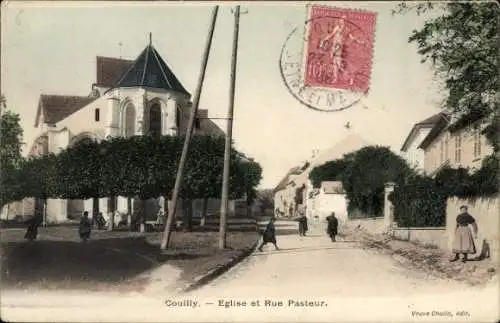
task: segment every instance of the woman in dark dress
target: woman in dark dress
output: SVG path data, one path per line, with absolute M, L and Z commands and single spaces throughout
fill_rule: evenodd
M 261 244 L 258 249 L 258 250 L 262 252 L 262 247 L 268 243 L 272 243 L 275 247 L 276 250 L 279 250 L 276 239 L 275 227 L 274 223 L 276 218 L 272 217 L 266 227 L 265 231 L 263 233 L 263 240 Z
M 328 223 L 327 228 L 327 232 L 333 243 L 334 242 L 336 241 L 336 236 L 338 233 L 338 220 L 335 216 L 335 214 L 333 211 L 332 214 L 326 218 L 326 219 Z
M 27 227 L 28 225 L 24 238 L 30 241 L 36 240 L 38 233 L 38 228 L 41 224 L 43 220 L 41 215 L 40 214 L 36 214 L 35 216 L 27 221 L 26 220 Z
M 79 228 L 79 235 L 83 242 L 87 242 L 90 236 L 91 230 L 91 222 L 88 216 L 88 213 L 89 212 L 85 211 L 80 221 Z
M 463 257 L 462 261 L 466 263 L 468 254 L 472 254 L 476 253 L 476 248 L 474 243 L 474 239 L 469 224 L 474 229 L 474 234 L 477 238 L 478 227 L 474 218 L 467 212 L 468 208 L 465 205 L 460 208 L 461 213 L 457 216 L 456 221 L 456 226 L 452 249 L 452 252 L 455 253 L 455 257 L 449 261 L 457 261 L 459 258 L 459 254 L 462 253 Z

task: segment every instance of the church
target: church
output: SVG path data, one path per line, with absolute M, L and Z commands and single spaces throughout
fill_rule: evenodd
M 100 56 L 96 57 L 96 81 L 92 85 L 88 96 L 78 96 L 54 94 L 40 94 L 34 126 L 39 134 L 29 150 L 29 156 L 38 156 L 63 150 L 83 140 L 102 140 L 108 137 L 119 136 L 150 135 L 154 136 L 186 134 L 188 122 L 192 107 L 191 95 L 181 83 L 150 41 L 135 60 L 129 60 Z M 78 218 L 84 210 L 92 214 L 100 211 L 107 218 L 113 205 L 119 214 L 126 214 L 129 207 L 127 197 L 117 197 L 116 199 L 106 198 L 79 200 L 49 199 L 45 201 L 37 199 L 26 199 L 16 204 L 12 211 L 18 216 L 31 216 L 36 209 L 45 213 L 47 222 L 56 223 Z M 224 136 L 224 132 L 213 122 L 209 119 L 207 110 L 199 109 L 195 122 L 194 133 Z M 149 200 L 146 204 L 146 218 L 153 219 L 160 211 L 166 214 L 167 204 L 162 198 Z M 208 213 L 215 213 L 219 212 L 220 200 L 208 201 Z M 178 214 L 185 210 L 185 204 L 180 201 Z M 190 207 L 198 209 L 201 201 L 195 201 Z M 234 201 L 230 201 L 230 212 L 234 211 Z

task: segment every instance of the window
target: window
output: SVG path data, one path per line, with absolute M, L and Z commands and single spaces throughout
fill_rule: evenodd
M 161 135 L 162 126 L 161 117 L 161 109 L 159 104 L 157 103 L 156 103 L 151 106 L 150 110 L 149 129 L 149 134 L 154 137 L 160 137 Z
M 181 108 L 179 104 L 178 103 L 176 110 L 176 125 L 177 129 L 180 129 L 181 117 Z
M 195 127 L 196 129 L 200 129 L 201 125 L 200 119 L 197 117 L 195 120 Z
M 445 142 L 444 153 L 445 157 L 444 157 L 446 162 L 450 161 L 449 160 L 449 152 L 448 154 L 449 146 L 449 135 L 447 132 L 445 135 Z
M 475 132 L 474 135 L 474 157 L 480 157 L 481 155 L 481 134 L 478 128 Z
M 455 161 L 456 163 L 460 163 L 461 159 L 461 143 L 462 139 L 460 133 L 457 133 L 455 136 Z
M 443 164 L 445 160 L 444 157 L 445 142 L 443 141 L 441 141 L 440 144 L 440 164 Z
M 135 127 L 136 115 L 134 106 L 130 103 L 125 107 L 125 122 L 124 127 L 125 137 L 130 137 L 135 135 Z
M 100 110 L 101 109 L 97 108 L 95 110 L 95 121 L 98 122 L 100 121 Z

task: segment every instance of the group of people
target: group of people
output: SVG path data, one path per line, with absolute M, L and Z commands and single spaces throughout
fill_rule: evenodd
M 335 212 L 332 212 L 330 216 L 326 217 L 327 225 L 327 233 L 333 242 L 337 241 L 336 240 L 335 238 L 338 233 L 338 220 L 335 215 Z M 298 228 L 299 236 L 306 236 L 306 234 L 308 230 L 308 220 L 307 216 L 303 213 L 299 215 L 299 216 L 296 220 L 298 223 Z
M 268 223 L 262 235 L 262 240 L 261 244 L 258 249 L 259 251 L 263 251 L 263 247 L 268 243 L 272 243 L 277 251 L 279 248 L 277 245 L 275 224 L 276 218 L 272 217 Z M 336 237 L 338 233 L 338 220 L 335 215 L 334 211 L 330 216 L 326 217 L 327 225 L 327 233 L 333 243 L 336 241 Z M 301 214 L 296 220 L 298 223 L 298 228 L 299 236 L 306 236 L 308 229 L 308 220 L 305 214 Z
M 449 261 L 456 261 L 460 259 L 460 254 L 463 254 L 462 262 L 466 262 L 468 259 L 468 255 L 476 253 L 476 247 L 474 241 L 477 237 L 478 227 L 476 221 L 468 212 L 468 207 L 464 205 L 460 207 L 460 214 L 457 216 L 453 242 L 452 251 L 456 256 Z M 279 249 L 277 245 L 275 224 L 276 218 L 272 217 L 263 233 L 262 242 L 258 249 L 260 252 L 267 243 L 272 243 L 277 251 Z M 335 242 L 338 234 L 338 220 L 336 217 L 334 211 L 330 216 L 326 217 L 327 225 L 326 231 L 332 242 Z M 306 236 L 308 229 L 308 218 L 302 213 L 296 220 L 298 223 L 298 228 L 299 236 Z
M 101 229 L 105 226 L 106 222 L 101 212 L 96 215 L 96 216 L 89 220 L 89 215 L 88 211 L 84 211 L 80 221 L 78 230 L 80 238 L 84 242 L 88 241 L 94 224 L 100 229 Z M 37 239 L 38 233 L 38 229 L 43 222 L 43 217 L 40 212 L 36 212 L 34 216 L 26 221 L 27 229 L 24 238 L 29 241 L 33 241 Z

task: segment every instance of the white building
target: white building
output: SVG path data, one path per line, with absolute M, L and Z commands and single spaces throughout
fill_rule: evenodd
M 447 113 L 441 112 L 415 124 L 412 128 L 410 132 L 405 140 L 401 149 L 401 155 L 408 163 L 412 167 L 419 171 L 423 172 L 425 168 L 425 154 L 424 150 L 420 146 L 421 144 L 435 126 L 443 120 L 447 118 Z
M 345 223 L 347 220 L 348 213 L 347 209 L 348 203 L 341 181 L 323 181 L 320 188 L 314 189 L 310 197 L 307 202 L 307 207 L 309 216 L 317 216 L 322 221 L 333 212 L 334 212 L 339 221 L 339 224 Z
M 316 167 L 337 159 L 341 159 L 344 155 L 355 151 L 372 144 L 356 134 L 351 134 L 341 140 L 331 147 L 323 151 L 315 153 L 310 162 L 306 162 L 303 166 L 293 168 L 277 186 L 274 191 L 275 195 L 275 208 L 283 208 L 287 216 L 295 216 L 297 208 L 305 208 L 307 216 L 311 218 L 315 215 L 312 203 L 314 196 L 317 192 L 309 178 L 311 171 Z
M 39 132 L 28 154 L 34 156 L 58 152 L 84 139 L 101 140 L 109 136 L 117 136 L 150 135 L 155 136 L 185 134 L 192 104 L 190 93 L 186 90 L 154 47 L 150 43 L 134 61 L 104 57 L 96 57 L 96 83 L 92 85 L 89 96 L 48 95 L 43 93 L 40 97 L 34 126 Z M 99 211 L 106 215 L 114 203 L 118 212 L 127 212 L 128 207 L 127 198 L 119 197 L 114 202 L 109 198 L 84 200 L 62 200 L 48 199 L 46 205 L 47 220 L 53 222 L 59 222 L 78 217 L 84 209 L 91 213 Z M 224 132 L 214 123 L 208 119 L 208 110 L 199 110 L 195 125 L 195 133 L 203 133 L 223 136 Z M 14 208 L 16 215 L 33 215 L 35 205 L 41 205 L 32 199 L 25 199 Z M 146 214 L 155 214 L 166 205 L 161 198 L 146 205 Z M 209 212 L 217 210 L 218 206 L 210 202 Z

